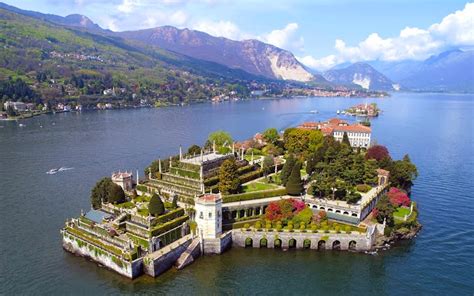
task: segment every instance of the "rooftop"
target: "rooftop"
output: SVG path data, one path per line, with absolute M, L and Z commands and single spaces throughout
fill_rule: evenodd
M 221 195 L 219 194 L 205 194 L 201 196 L 200 195 L 199 200 L 206 202 L 215 202 L 221 199 Z
M 111 215 L 102 211 L 93 209 L 86 213 L 85 218 L 89 219 L 89 220 L 93 221 L 98 224 L 102 223 L 103 219 L 107 219 L 111 217 Z

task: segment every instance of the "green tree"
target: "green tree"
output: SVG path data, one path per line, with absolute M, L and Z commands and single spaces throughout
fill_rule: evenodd
M 286 184 L 286 188 L 287 194 L 295 196 L 301 195 L 300 194 L 304 191 L 303 182 L 301 179 L 301 171 L 300 173 L 301 165 L 297 162 L 293 167 L 290 175 Z
M 109 185 L 109 196 L 108 200 L 109 202 L 114 204 L 121 203 L 125 201 L 125 194 L 121 186 L 118 185 L 114 183 L 113 183 Z
M 239 192 L 241 187 L 238 171 L 238 167 L 234 158 L 232 158 L 227 160 L 222 163 L 219 172 L 219 183 L 218 187 L 220 192 L 224 194 L 234 194 Z
M 269 155 L 268 155 L 264 157 L 263 162 L 263 169 L 262 167 L 265 176 L 273 171 L 274 167 L 274 160 L 273 156 Z
M 187 153 L 190 155 L 197 155 L 201 153 L 201 147 L 197 145 L 193 144 L 195 145 L 190 146 L 188 149 Z
M 386 195 L 383 195 L 378 202 L 376 206 L 377 211 L 377 215 L 376 218 L 379 223 L 383 223 L 384 219 L 386 220 L 386 224 L 391 227 L 394 225 L 394 218 L 393 216 L 394 208 L 393 206 Z
M 267 128 L 263 133 L 263 137 L 268 143 L 272 143 L 272 144 L 278 141 L 279 137 L 279 134 L 276 128 Z
M 294 166 L 296 164 L 296 160 L 293 154 L 290 154 L 286 160 L 285 164 L 284 165 L 280 174 L 280 178 L 283 185 L 287 185 L 286 184 Z
M 347 132 L 344 132 L 342 140 L 342 144 L 344 144 L 348 146 L 348 147 L 352 147 L 351 146 Z
M 159 196 L 155 193 L 153 193 L 148 206 L 149 212 L 152 215 L 156 217 L 162 215 L 165 211 L 164 203 L 163 202 Z
M 230 134 L 229 133 L 222 130 L 218 130 L 209 134 L 206 144 L 206 147 L 212 147 L 213 143 L 215 143 L 217 148 L 226 145 L 232 145 L 233 140 Z
M 370 160 L 365 161 L 364 166 L 364 183 L 367 184 L 376 184 L 377 182 L 377 171 L 376 173 L 377 165 L 377 161 L 373 159 L 368 159 Z
M 405 155 L 403 159 L 401 160 L 394 161 L 390 169 L 390 181 L 394 187 L 398 187 L 408 191 L 411 187 L 413 185 L 413 181 L 417 178 L 418 174 L 417 168 L 411 161 L 408 155 Z
M 104 177 L 95 184 L 91 191 L 91 196 L 90 196 L 92 208 L 97 209 L 101 207 L 101 203 L 103 202 L 105 203 L 109 202 L 110 192 L 110 188 L 114 185 L 115 185 L 110 178 L 106 177 Z
M 285 130 L 283 138 L 284 138 L 284 145 L 288 152 L 297 154 L 306 157 L 310 154 L 316 151 L 319 147 L 323 145 L 323 140 L 324 138 L 322 132 L 317 130 L 308 130 L 296 128 L 290 128 Z

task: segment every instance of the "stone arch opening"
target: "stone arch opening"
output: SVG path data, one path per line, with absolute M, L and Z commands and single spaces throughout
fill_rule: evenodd
M 306 249 L 310 249 L 311 247 L 311 240 L 307 239 L 306 238 L 303 242 L 303 248 Z
M 242 209 L 240 210 L 239 211 L 239 217 L 241 218 L 245 216 L 245 211 L 246 210 Z
M 247 239 L 246 237 L 245 243 L 245 247 L 251 247 L 253 246 L 253 242 L 252 238 L 248 237 Z
M 235 210 L 231 212 L 231 217 L 232 219 L 236 219 L 237 217 L 237 210 L 236 212 Z
M 313 205 L 312 208 L 317 209 L 317 205 Z
M 321 208 L 319 209 L 324 211 L 326 209 L 323 207 L 319 207 Z
M 341 213 L 341 211 L 340 210 L 336 210 L 335 213 Z
M 353 217 L 357 217 L 357 214 L 355 213 L 352 214 Z
M 346 211 L 342 213 L 345 215 L 349 215 L 349 212 Z
M 262 238 L 260 241 L 260 248 L 266 248 L 268 244 L 268 240 L 266 238 Z
M 348 249 L 353 251 L 356 250 L 357 246 L 357 242 L 352 240 L 352 241 L 349 242 L 349 244 Z
M 261 214 L 260 211 L 260 207 L 256 207 L 255 210 L 255 215 L 260 215 Z
M 326 248 L 326 241 L 324 240 L 320 240 L 318 243 L 318 250 L 325 250 Z
M 288 247 L 289 249 L 293 249 L 296 248 L 296 240 L 292 238 L 293 239 L 290 239 L 288 243 Z
M 335 250 L 339 250 L 341 249 L 341 245 L 340 241 L 336 240 L 332 243 L 332 249 Z
M 328 208 L 327 212 L 328 211 L 329 212 L 333 212 L 333 209 L 332 208 Z
M 253 208 L 250 208 L 246 209 L 246 216 L 248 217 L 253 216 Z
M 281 248 L 282 244 L 282 241 L 279 239 L 275 239 L 274 244 L 274 248 Z

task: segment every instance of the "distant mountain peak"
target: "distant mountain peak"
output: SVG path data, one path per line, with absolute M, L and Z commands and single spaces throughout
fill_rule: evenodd
M 223 37 L 218 37 L 212 36 L 207 33 L 186 28 L 180 29 L 170 26 L 161 26 L 156 28 L 134 31 L 130 31 L 117 33 L 117 35 L 127 39 L 138 41 L 149 45 L 156 46 L 192 57 L 221 64 L 234 69 L 240 69 L 252 74 L 263 76 L 269 78 L 300 81 L 308 81 L 313 80 L 314 76 L 296 59 L 292 53 L 261 41 L 253 39 L 238 41 L 233 40 Z
M 350 86 L 354 86 L 356 85 L 364 89 L 371 90 L 396 90 L 400 87 L 395 84 L 389 79 L 375 69 L 370 65 L 366 63 L 362 62 L 358 62 L 348 66 L 344 68 L 339 68 L 330 70 L 323 73 L 323 77 L 329 81 L 337 84 L 341 84 Z

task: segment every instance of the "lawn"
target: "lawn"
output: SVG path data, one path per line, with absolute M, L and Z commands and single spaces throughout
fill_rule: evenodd
M 408 208 L 403 207 L 399 207 L 399 209 L 398 207 L 394 213 L 393 212 L 394 217 L 401 218 L 402 220 L 405 216 L 406 215 L 410 214 L 410 209 Z
M 245 185 L 242 187 L 244 193 L 259 191 L 274 189 L 278 187 L 277 185 L 261 182 L 252 182 L 252 183 Z

